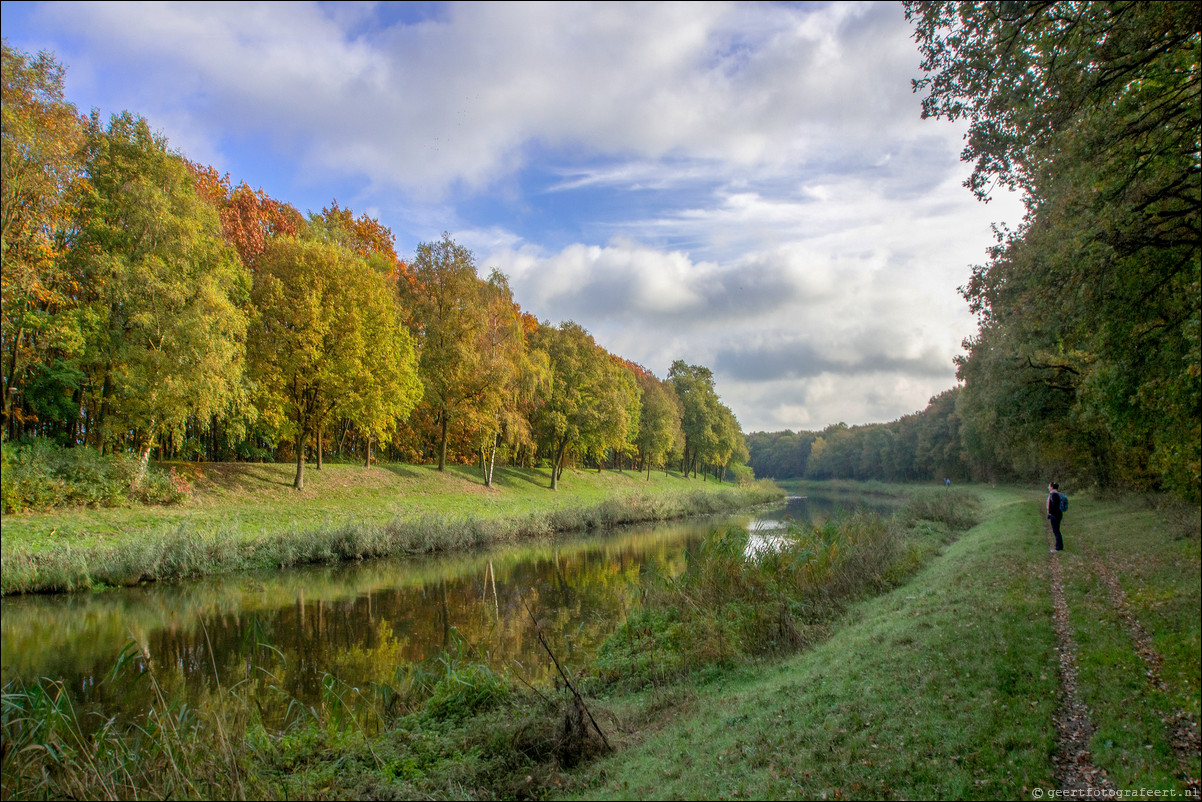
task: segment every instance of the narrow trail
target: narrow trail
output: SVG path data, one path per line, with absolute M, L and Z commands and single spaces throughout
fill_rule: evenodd
M 1096 554 L 1085 549 L 1084 554 L 1108 590 L 1110 605 L 1123 621 L 1136 652 L 1144 661 L 1147 667 L 1145 674 L 1148 683 L 1157 690 L 1163 693 L 1169 690 L 1161 675 L 1164 659 L 1153 646 L 1152 637 L 1140 623 L 1132 612 L 1125 593 L 1117 579 Z M 1168 731 L 1170 743 L 1177 758 L 1179 768 L 1178 775 L 1191 790 L 1200 788 L 1199 778 L 1189 774 L 1190 757 L 1199 754 L 1200 744 L 1198 723 L 1184 710 L 1177 709 L 1163 721 Z
M 1076 644 L 1072 636 L 1068 606 L 1064 595 L 1060 553 L 1051 553 L 1051 585 L 1053 605 L 1053 622 L 1056 633 L 1060 667 L 1060 701 L 1055 717 L 1058 747 L 1054 772 L 1058 789 L 1065 791 L 1084 791 L 1113 790 L 1113 786 L 1104 770 L 1094 765 L 1089 747 L 1095 728 L 1091 721 L 1088 709 L 1078 697 L 1077 686 Z M 1049 529 L 1049 546 L 1052 543 Z

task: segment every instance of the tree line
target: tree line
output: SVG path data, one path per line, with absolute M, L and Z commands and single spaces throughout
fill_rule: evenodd
M 841 478 L 845 479 L 907 482 L 949 478 L 959 480 L 974 478 L 973 466 L 967 461 L 960 439 L 960 419 L 956 409 L 961 390 L 955 387 L 933 398 L 926 409 L 891 422 L 851 426 L 839 422 L 817 431 L 752 432 L 746 438 L 749 455 L 748 464 L 758 476 L 782 479 L 802 478 L 818 480 Z
M 1202 6 L 1190 2 L 906 2 L 926 74 L 913 85 L 923 97 L 923 116 L 968 122 L 963 159 L 975 166 L 965 185 L 984 201 L 1000 186 L 1023 193 L 1026 212 L 1017 230 L 1000 230 L 988 263 L 976 267 L 962 292 L 980 323 L 957 366 L 962 387 L 933 399 L 927 410 L 892 424 L 749 437 L 752 466 L 768 475 L 942 478 L 944 474 L 989 479 L 1071 477 L 1088 485 L 1166 491 L 1197 501 L 1202 461 L 1202 280 L 1202 127 Z
M 297 488 L 303 488 L 306 459 L 321 467 L 324 456 L 421 462 L 478 462 L 489 485 L 495 464 L 550 465 L 553 489 L 568 464 L 638 469 L 673 466 L 686 473 L 721 476 L 748 457 L 738 422 L 718 396 L 709 369 L 676 360 L 665 379 L 604 349 L 578 324 L 540 322 L 517 305 L 505 276 L 495 270 L 483 279 L 474 255 L 445 234 L 403 261 L 388 227 L 336 203 L 306 216 L 291 205 L 183 157 L 135 113 L 81 117 L 63 95 L 64 70 L 49 53 L 24 54 L 3 42 L 3 291 L 0 342 L 4 439 L 48 438 L 64 445 L 137 453 L 143 470 L 151 457 L 216 461 L 295 459 Z

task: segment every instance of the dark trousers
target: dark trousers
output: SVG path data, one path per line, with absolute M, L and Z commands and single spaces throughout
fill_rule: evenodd
M 1061 517 L 1050 515 L 1048 517 L 1050 521 L 1055 538 L 1055 546 L 1057 551 L 1063 550 L 1063 543 L 1060 529 Z

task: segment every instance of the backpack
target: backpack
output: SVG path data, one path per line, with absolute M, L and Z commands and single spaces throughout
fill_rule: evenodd
M 1059 506 L 1061 513 L 1067 512 L 1068 507 L 1068 500 L 1066 495 L 1062 493 L 1059 493 Z

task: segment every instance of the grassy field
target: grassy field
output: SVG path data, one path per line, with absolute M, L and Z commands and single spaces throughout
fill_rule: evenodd
M 583 798 L 832 798 L 1031 799 L 1037 789 L 1055 788 L 1053 761 L 1058 694 L 1058 667 L 1049 590 L 1049 560 L 1040 490 L 987 489 L 981 492 L 988 509 L 986 520 L 956 541 L 905 586 L 853 607 L 825 642 L 787 661 L 744 670 L 679 697 L 665 716 L 630 739 L 625 748 L 572 777 L 573 794 Z M 1149 499 L 1098 500 L 1075 497 L 1065 522 L 1066 552 L 1062 554 L 1084 699 L 1098 728 L 1091 744 L 1094 761 L 1119 789 L 1160 788 L 1183 796 L 1189 779 L 1198 777 L 1200 571 L 1197 509 L 1159 508 Z M 1160 690 L 1148 677 L 1147 666 L 1097 578 L 1096 556 L 1120 582 L 1134 618 L 1147 630 L 1162 660 Z M 1194 746 L 1174 749 L 1172 721 L 1192 723 Z
M 163 506 L 141 505 L 98 509 L 78 507 L 4 517 L 2 591 L 67 590 L 238 569 L 330 561 L 473 546 L 490 541 L 726 510 L 781 497 L 781 491 L 767 482 L 741 489 L 655 471 L 649 477 L 627 471 L 568 471 L 555 492 L 550 490 L 547 471 L 497 468 L 492 489 L 484 486 L 477 469 L 453 467 L 442 473 L 429 466 L 378 464 L 372 466 L 332 465 L 308 470 L 304 492 L 292 489 L 293 466 L 278 464 L 182 464 L 171 466 L 188 480 L 192 491 L 183 503 Z

